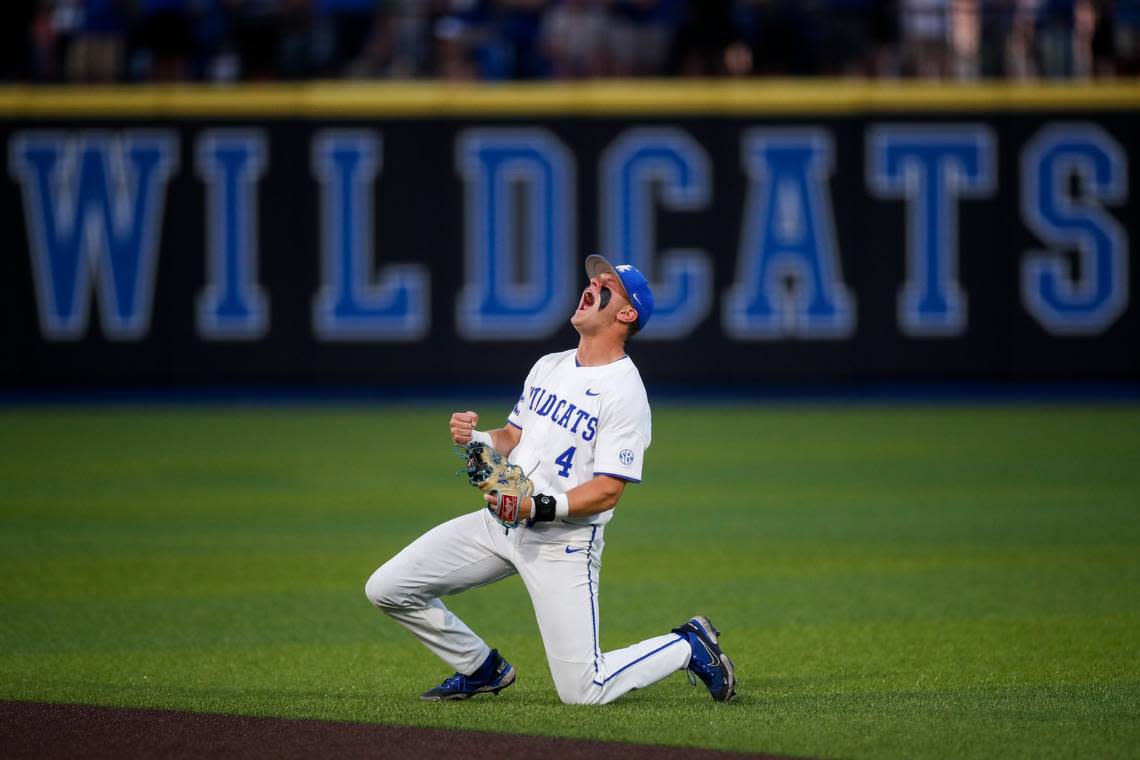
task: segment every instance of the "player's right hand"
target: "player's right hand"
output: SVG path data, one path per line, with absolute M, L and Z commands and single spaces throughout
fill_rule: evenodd
M 465 412 L 456 412 L 452 414 L 450 422 L 450 430 L 453 443 L 460 445 L 465 445 L 471 441 L 472 436 L 472 432 L 476 427 L 478 423 L 478 415 L 473 411 L 469 410 Z

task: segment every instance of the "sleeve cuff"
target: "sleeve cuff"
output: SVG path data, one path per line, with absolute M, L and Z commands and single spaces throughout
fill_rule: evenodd
M 630 475 L 617 473 L 598 471 L 593 472 L 593 476 L 604 475 L 633 483 L 641 483 L 640 479 Z

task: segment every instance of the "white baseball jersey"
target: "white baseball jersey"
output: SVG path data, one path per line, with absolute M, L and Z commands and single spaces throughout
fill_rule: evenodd
M 540 358 L 528 374 L 521 397 L 508 417 L 508 423 L 522 430 L 520 441 L 508 459 L 529 473 L 537 492 L 549 495 L 565 492 L 599 474 L 609 475 L 631 482 L 641 482 L 644 454 L 651 442 L 651 415 L 645 389 L 639 373 L 629 356 L 602 366 L 585 367 L 578 364 L 576 348 Z M 606 524 L 612 516 L 613 509 L 585 518 L 568 518 L 568 522 L 598 525 Z

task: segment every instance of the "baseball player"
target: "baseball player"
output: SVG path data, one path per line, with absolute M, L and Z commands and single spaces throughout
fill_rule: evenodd
M 463 446 L 477 440 L 494 449 L 530 475 L 534 494 L 518 500 L 519 527 L 506 529 L 489 508 L 452 519 L 426 533 L 375 571 L 366 583 L 366 595 L 373 604 L 402 625 L 457 672 L 421 696 L 426 701 L 465 699 L 484 692 L 497 693 L 515 682 L 515 668 L 440 602 L 440 598 L 519 574 L 531 598 L 555 687 L 562 702 L 603 704 L 685 668 L 703 681 L 715 701 L 729 700 L 735 693 L 734 665 L 719 647 L 718 632 L 705 617 L 696 616 L 672 631 L 614 651 L 600 652 L 598 594 L 605 528 L 628 483 L 640 483 L 643 457 L 651 438 L 650 410 L 641 377 L 624 349 L 626 341 L 650 320 L 654 300 L 646 278 L 632 265 L 615 266 L 595 254 L 585 260 L 589 282 L 570 321 L 580 335 L 578 348 L 541 357 L 527 376 L 522 394 L 501 429 L 478 431 L 478 415 L 470 411 L 453 413 L 450 423 L 452 441 Z M 493 508 L 495 495 L 484 496 Z

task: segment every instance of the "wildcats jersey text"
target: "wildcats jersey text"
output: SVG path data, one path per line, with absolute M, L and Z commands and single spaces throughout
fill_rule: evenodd
M 638 371 L 629 356 L 608 364 L 595 367 L 579 366 L 574 349 L 542 357 L 531 369 L 518 402 L 508 416 L 508 423 L 522 430 L 520 441 L 508 459 L 529 473 L 538 493 L 563 493 L 599 475 L 607 475 L 632 482 L 641 482 L 643 456 L 651 441 L 651 416 L 646 392 Z M 605 524 L 612 516 L 612 509 L 587 518 L 567 521 L 591 524 Z

